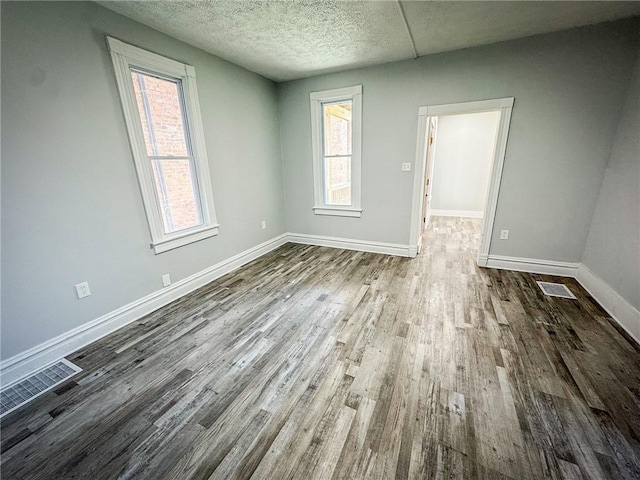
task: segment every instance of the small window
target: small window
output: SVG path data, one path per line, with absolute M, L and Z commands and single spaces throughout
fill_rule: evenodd
M 159 253 L 218 234 L 208 166 L 196 89 L 195 71 L 192 67 L 143 50 L 108 37 L 108 42 L 111 52 L 136 168 L 152 239 L 151 246 Z
M 361 217 L 360 187 L 361 143 L 361 86 L 319 92 L 310 94 L 312 122 L 312 146 L 313 150 L 315 199 L 314 212 L 321 215 L 331 215 Z

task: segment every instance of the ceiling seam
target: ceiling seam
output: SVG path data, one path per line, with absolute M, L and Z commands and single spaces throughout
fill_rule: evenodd
M 396 0 L 396 3 L 399 9 L 400 14 L 402 18 L 404 26 L 409 38 L 414 56 L 414 58 L 418 58 L 417 48 L 416 50 L 415 42 L 404 11 L 400 0 Z

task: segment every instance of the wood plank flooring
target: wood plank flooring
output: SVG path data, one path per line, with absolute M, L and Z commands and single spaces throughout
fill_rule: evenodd
M 425 251 L 416 259 L 289 244 L 77 352 L 69 359 L 85 369 L 79 376 L 2 420 L 2 479 L 420 479 L 443 478 L 488 479 L 640 479 L 640 351 L 610 323 L 606 314 L 574 280 L 563 279 L 579 300 L 544 297 L 534 280 L 555 280 L 545 276 L 477 268 L 474 256 L 481 228 L 478 220 L 436 217 L 425 237 Z

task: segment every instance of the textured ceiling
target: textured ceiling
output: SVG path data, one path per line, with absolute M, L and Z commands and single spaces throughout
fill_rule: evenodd
M 640 2 L 560 1 L 503 1 L 433 2 L 418 2 L 408 1 L 402 3 L 409 22 L 419 55 L 423 55 L 497 42 L 628 17 L 640 14 Z
M 425 55 L 627 17 L 640 15 L 640 2 L 522 1 L 492 2 L 476 1 L 466 2 L 409 1 L 263 0 L 222 0 L 146 1 L 99 1 L 101 5 L 241 66 L 277 81 L 289 80 L 358 67 L 373 65 Z

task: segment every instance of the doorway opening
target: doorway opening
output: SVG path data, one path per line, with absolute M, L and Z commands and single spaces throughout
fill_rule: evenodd
M 477 259 L 478 266 L 486 266 L 488 257 L 506 148 L 507 138 L 514 98 L 505 98 L 477 102 L 421 107 L 419 111 L 419 122 L 414 183 L 412 220 L 410 239 L 413 251 L 417 254 L 421 250 L 423 233 L 429 222 L 431 216 L 461 217 L 480 219 L 482 232 Z
M 495 144 L 500 116 L 499 110 L 485 112 L 437 116 L 431 117 L 429 123 L 422 230 L 426 229 L 431 215 L 436 216 L 472 218 L 483 218 L 491 168 L 494 158 Z

